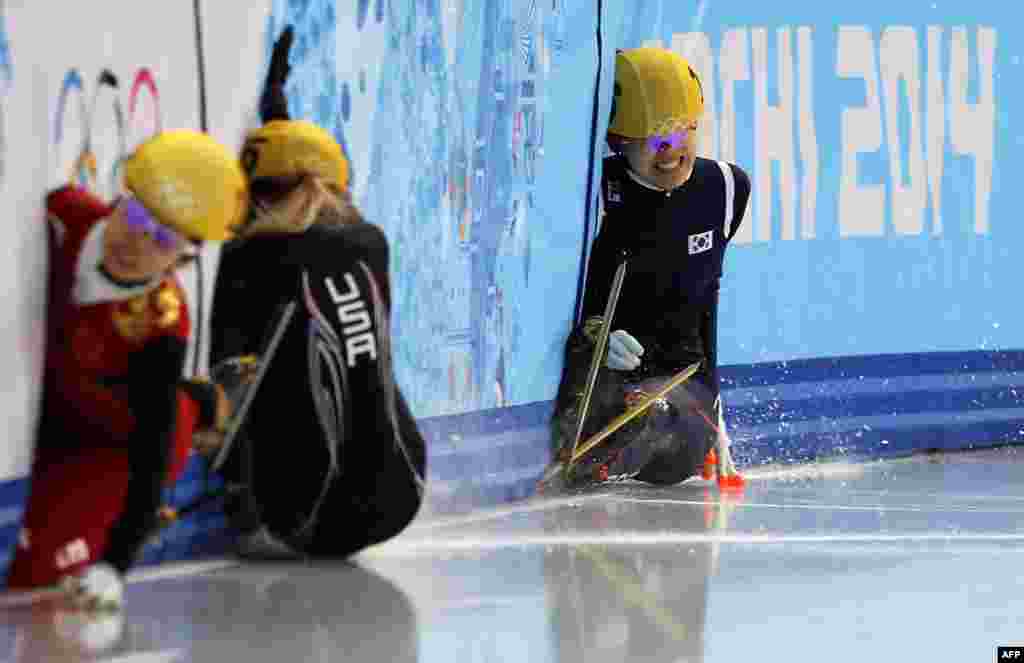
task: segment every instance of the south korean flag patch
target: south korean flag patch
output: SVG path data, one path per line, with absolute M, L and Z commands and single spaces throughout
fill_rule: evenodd
M 688 241 L 688 251 L 690 255 L 699 254 L 713 249 L 713 229 L 706 232 L 689 236 Z

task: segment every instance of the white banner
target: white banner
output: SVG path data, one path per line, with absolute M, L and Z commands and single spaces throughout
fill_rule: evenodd
M 74 177 L 106 196 L 115 188 L 118 157 L 157 128 L 199 127 L 199 92 L 192 2 L 134 3 L 104 0 L 85 4 L 42 2 L 6 4 L 0 16 L 9 42 L 2 44 L 10 75 L 0 96 L 0 125 L 3 137 L 0 194 L 8 211 L 8 234 L 0 250 L 0 303 L 7 322 L 0 330 L 0 350 L 6 358 L 1 387 L 0 414 L 7 432 L 0 455 L 0 480 L 25 477 L 29 472 L 40 392 L 45 337 L 46 239 L 42 201 L 47 190 Z

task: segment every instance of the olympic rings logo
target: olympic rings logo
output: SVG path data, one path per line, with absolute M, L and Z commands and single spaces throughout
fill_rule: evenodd
M 121 191 L 122 163 L 135 146 L 162 129 L 159 91 L 151 69 L 143 67 L 136 72 L 128 89 L 127 117 L 122 104 L 119 79 L 110 69 L 103 69 L 98 76 L 91 96 L 87 95 L 85 81 L 80 71 L 74 68 L 67 71 L 60 87 L 54 121 L 52 147 L 58 185 L 71 184 L 88 189 L 109 200 Z M 68 135 L 76 128 L 81 135 L 75 137 Z

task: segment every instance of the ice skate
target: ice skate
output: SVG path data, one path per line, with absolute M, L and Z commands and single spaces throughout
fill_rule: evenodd
M 119 573 L 107 563 L 96 563 L 78 573 L 67 576 L 61 580 L 61 586 L 73 608 L 100 612 L 117 611 L 123 607 L 123 581 Z

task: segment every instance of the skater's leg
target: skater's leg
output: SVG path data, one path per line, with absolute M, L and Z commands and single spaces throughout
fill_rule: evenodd
M 69 452 L 57 461 L 38 463 L 32 481 L 32 491 L 21 534 L 8 575 L 8 587 L 21 589 L 53 585 L 63 577 L 74 574 L 101 560 L 106 548 L 108 531 L 122 511 L 129 478 L 128 463 L 124 454 L 106 447 Z M 69 487 L 73 487 L 74 497 L 69 497 Z
M 656 454 L 646 466 L 635 476 L 636 480 L 659 485 L 672 485 L 683 481 L 699 473 L 704 452 L 698 451 L 702 445 L 702 440 L 691 438 L 680 444 L 671 452 Z
M 321 512 L 314 524 L 305 549 L 312 556 L 347 557 L 369 546 L 383 542 L 396 536 L 410 524 L 420 508 L 423 498 L 421 478 L 425 468 L 425 448 L 424 441 L 403 398 L 399 393 L 396 405 L 401 444 L 394 436 L 383 433 L 372 438 L 354 440 L 346 459 L 351 470 L 333 481 Z
M 713 402 L 699 380 L 678 389 L 669 395 L 669 409 L 660 421 L 652 422 L 652 426 L 665 431 L 666 439 L 649 463 L 635 476 L 637 480 L 660 485 L 676 484 L 700 473 L 708 450 L 713 447 L 716 436 L 716 429 L 707 419 L 712 411 Z

